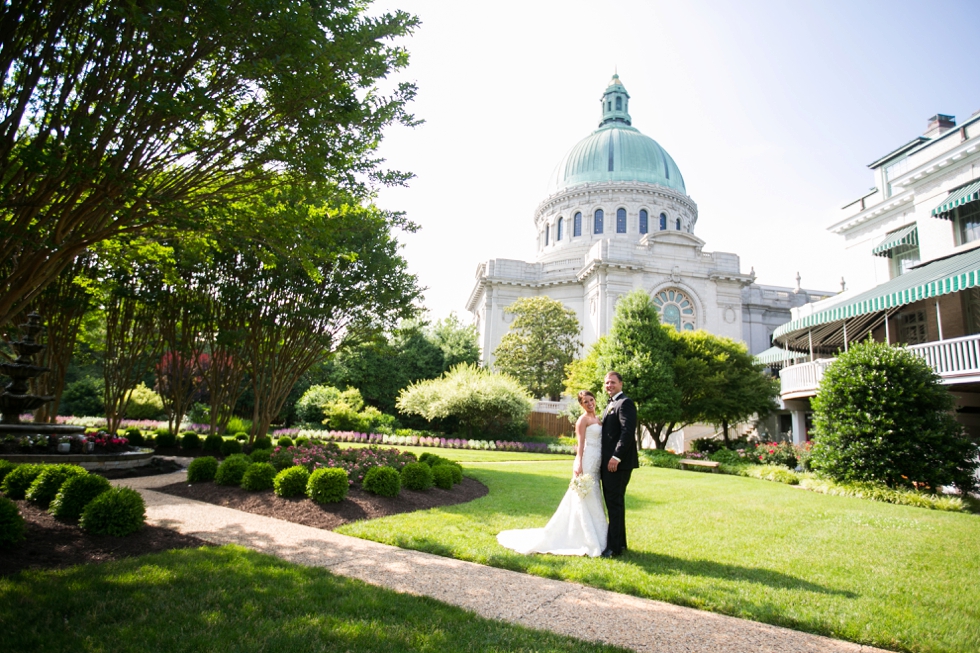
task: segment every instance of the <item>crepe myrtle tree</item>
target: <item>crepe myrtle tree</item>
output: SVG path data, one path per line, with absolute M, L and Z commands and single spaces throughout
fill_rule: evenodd
M 504 335 L 494 353 L 494 368 L 510 375 L 522 382 L 534 397 L 556 399 L 560 398 L 567 366 L 575 357 L 582 345 L 579 339 L 581 329 L 575 313 L 556 300 L 544 296 L 520 298 L 505 309 L 514 316 L 509 332 Z
M 413 32 L 419 21 L 407 12 L 371 12 L 367 1 L 260 0 L 175 2 L 108 2 L 92 0 L 11 0 L 0 5 L 0 180 L 0 326 L 13 321 L 76 257 L 100 241 L 162 225 L 195 225 L 192 209 L 216 201 L 230 201 L 279 184 L 283 176 L 337 187 L 360 202 L 368 199 L 377 184 L 402 184 L 410 175 L 384 169 L 375 152 L 384 128 L 392 123 L 417 124 L 405 107 L 415 95 L 414 84 L 389 82 L 390 76 L 407 65 L 408 53 L 394 42 Z

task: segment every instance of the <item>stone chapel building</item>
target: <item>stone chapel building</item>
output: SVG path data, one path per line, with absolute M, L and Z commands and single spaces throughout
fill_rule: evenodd
M 585 348 L 610 330 L 618 297 L 640 287 L 651 294 L 663 320 L 681 330 L 703 330 L 746 342 L 754 355 L 770 347 L 773 330 L 790 320 L 790 309 L 835 294 L 794 288 L 757 285 L 754 271 L 742 272 L 738 254 L 705 251 L 705 242 L 694 234 L 699 215 L 697 205 L 687 193 L 683 176 L 671 156 L 655 141 L 631 125 L 629 94 L 616 74 L 601 98 L 601 120 L 597 129 L 572 147 L 559 163 L 549 183 L 549 193 L 533 214 L 537 233 L 537 256 L 533 262 L 494 258 L 479 264 L 467 306 L 478 328 L 483 362 L 488 365 L 512 318 L 505 309 L 520 297 L 546 296 L 560 301 L 577 315 Z

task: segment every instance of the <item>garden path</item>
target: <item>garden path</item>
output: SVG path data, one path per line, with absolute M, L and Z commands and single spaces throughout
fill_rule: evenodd
M 759 623 L 496 568 L 400 548 L 152 491 L 157 487 L 177 482 L 179 473 L 113 481 L 140 491 L 146 501 L 148 522 L 219 544 L 236 544 L 299 564 L 326 568 L 333 573 L 405 593 L 428 596 L 491 618 L 592 641 L 598 641 L 643 652 L 684 653 L 869 653 L 883 650 Z

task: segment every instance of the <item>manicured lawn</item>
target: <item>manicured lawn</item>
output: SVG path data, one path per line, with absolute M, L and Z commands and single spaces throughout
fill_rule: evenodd
M 466 464 L 466 473 L 489 486 L 489 495 L 472 503 L 347 525 L 339 531 L 372 540 L 713 611 L 896 650 L 960 653 L 980 650 L 980 517 L 816 494 L 782 484 L 731 476 L 642 467 L 635 472 L 627 495 L 630 554 L 615 560 L 519 555 L 496 544 L 495 536 L 501 529 L 544 526 L 566 489 L 570 471 L 568 461 L 535 464 L 503 465 Z
M 298 566 L 238 547 L 229 546 L 218 549 L 179 550 L 99 565 L 82 566 L 58 572 L 35 572 L 0 580 L 0 620 L 5 651 L 156 651 L 167 653 L 207 651 L 264 652 L 336 651 L 354 653 L 416 651 L 439 653 L 450 651 L 496 651 L 615 652 L 623 649 L 593 644 L 482 618 L 431 599 L 399 594 L 333 575 L 323 570 Z
M 499 462 L 522 461 L 551 462 L 560 460 L 565 461 L 569 469 L 574 456 L 562 454 L 547 454 L 512 451 L 500 451 L 465 449 L 453 449 L 433 447 L 386 445 L 371 445 L 359 443 L 346 443 L 342 442 L 337 444 L 342 448 L 362 448 L 370 446 L 378 446 L 388 448 L 395 448 L 401 451 L 413 452 L 417 457 L 424 453 L 435 454 L 447 459 L 462 462 Z

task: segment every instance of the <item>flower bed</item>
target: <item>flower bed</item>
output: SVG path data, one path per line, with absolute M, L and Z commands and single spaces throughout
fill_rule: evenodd
M 562 444 L 552 443 L 483 440 L 437 437 L 437 436 L 369 434 L 347 431 L 330 431 L 314 429 L 281 429 L 273 432 L 273 438 L 287 436 L 293 438 L 299 437 L 336 442 L 346 442 L 381 445 L 434 447 L 438 448 L 514 451 L 537 453 L 574 454 L 574 447 Z
M 271 463 L 280 470 L 295 465 L 305 466 L 310 473 L 319 468 L 342 468 L 347 472 L 349 485 L 361 484 L 367 471 L 374 467 L 388 466 L 400 471 L 407 463 L 416 462 L 416 457 L 410 453 L 404 453 L 392 448 L 341 449 L 335 442 L 312 442 L 301 446 L 277 447 L 273 450 Z

